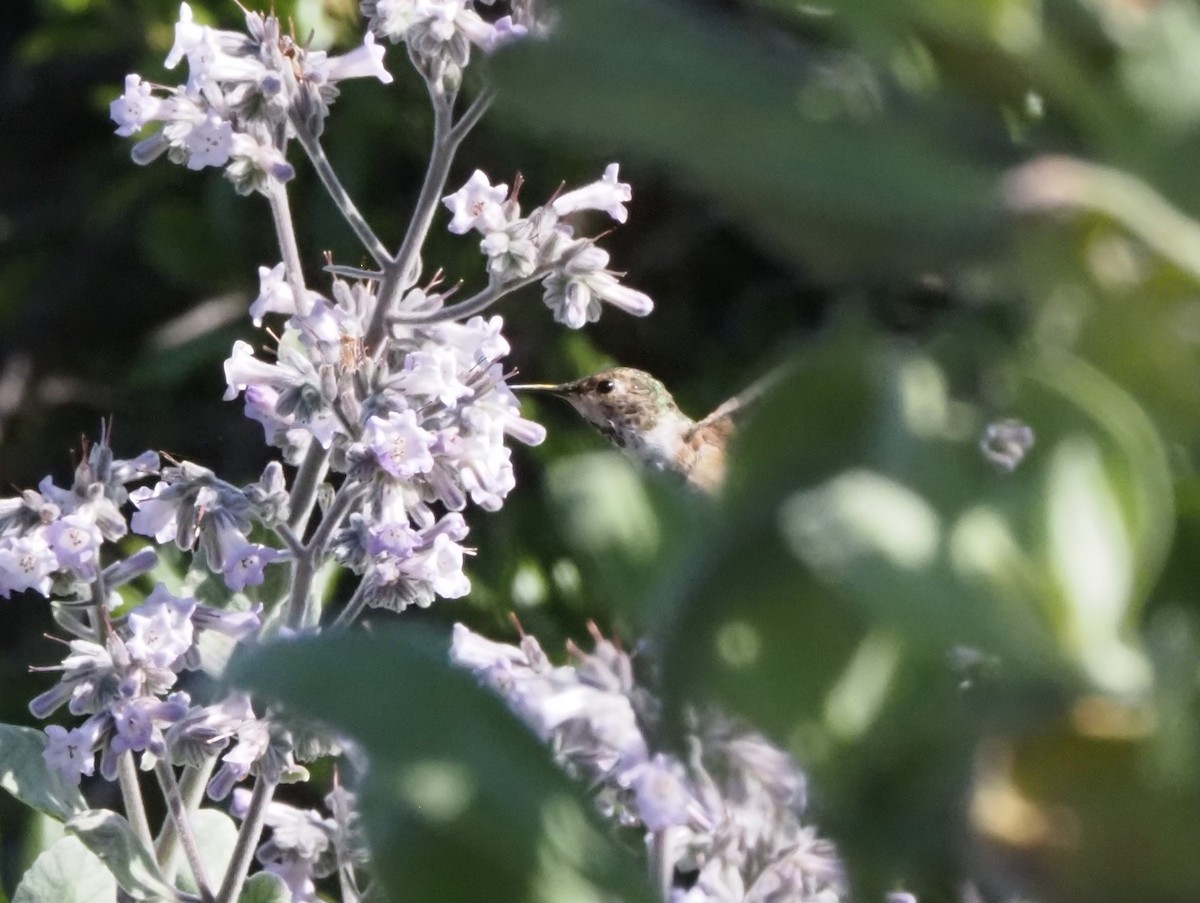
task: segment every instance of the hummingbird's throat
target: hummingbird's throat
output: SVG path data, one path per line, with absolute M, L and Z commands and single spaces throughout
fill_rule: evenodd
M 597 427 L 615 444 L 640 461 L 659 468 L 673 468 L 679 457 L 685 436 L 694 424 L 689 418 L 676 411 L 662 414 L 650 425 L 644 422 L 611 420 Z

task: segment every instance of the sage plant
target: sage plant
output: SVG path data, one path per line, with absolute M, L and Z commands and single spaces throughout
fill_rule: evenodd
M 41 668 L 56 680 L 29 705 L 39 719 L 67 709 L 69 725 L 50 724 L 42 733 L 7 727 L 0 738 L 7 754 L 36 758 L 16 779 L 16 795 L 53 816 L 100 858 L 126 895 L 229 903 L 238 899 L 257 859 L 264 882 L 300 901 L 314 899 L 317 880 L 336 874 L 344 901 L 365 896 L 367 855 L 358 831 L 352 787 L 338 783 L 325 799 L 327 811 L 301 810 L 273 799 L 278 785 L 308 779 L 304 761 L 339 753 L 348 773 L 365 766 L 351 741 L 299 728 L 236 691 L 220 697 L 196 672 L 218 675 L 234 647 L 313 631 L 346 629 L 369 607 L 398 611 L 471 592 L 463 567 L 470 508 L 497 511 L 515 485 L 508 440 L 537 445 L 545 430 L 522 416 L 503 361 L 510 350 L 496 302 L 535 282 L 555 319 L 573 329 L 598 319 L 606 303 L 638 317 L 651 312 L 651 299 L 622 283 L 594 237 L 576 232 L 571 215 L 592 210 L 624 223 L 631 192 L 612 163 L 597 179 L 523 209 L 517 185 L 496 183 L 480 168 L 453 192 L 446 185 L 456 150 L 490 105 L 487 89 L 465 102 L 461 76 L 473 57 L 546 31 L 530 1 L 362 0 L 367 29 L 360 47 L 342 56 L 311 49 L 287 34 L 275 15 L 247 12 L 244 33 L 202 26 L 183 3 L 166 69 L 187 62 L 186 82 L 170 88 L 131 73 L 110 111 L 121 137 L 151 132 L 132 147 L 135 163 L 172 162 L 193 170 L 220 167 L 239 194 L 264 196 L 273 215 L 281 260 L 259 268 L 259 293 L 246 312 L 264 340 L 235 343 L 225 364 L 228 400 L 239 398 L 278 455 L 255 483 L 237 487 L 198 463 L 160 459 L 154 452 L 118 459 L 105 432 L 85 449 L 69 488 L 46 481 L 17 497 L 0 500 L 0 597 L 29 590 L 47 598 L 66 640 L 63 661 Z M 654 698 L 633 683 L 630 660 L 604 639 L 578 666 L 553 667 L 531 638 L 517 650 L 458 629 L 452 657 L 502 692 L 574 773 L 591 783 L 602 811 L 618 824 L 645 829 L 658 886 L 671 900 L 837 899 L 845 886 L 833 848 L 800 822 L 805 782 L 793 763 L 763 739 L 716 716 L 696 724 L 694 761 L 684 763 L 652 749 L 640 729 Z M 399 248 L 386 247 L 350 198 L 322 148 L 321 139 L 343 79 L 367 77 L 390 84 L 384 49 L 402 47 L 433 103 L 433 132 L 427 170 Z M 327 261 L 319 285 L 308 281 L 287 198 L 294 154 L 304 154 L 370 262 L 364 269 Z M 487 285 L 472 296 L 457 299 L 423 251 L 440 205 L 448 209 L 450 233 L 478 233 Z M 213 825 L 202 798 L 227 803 L 240 824 L 224 874 L 207 874 L 198 836 Z M 318 576 L 332 567 L 353 573 L 356 588 L 336 618 L 324 618 Z M 120 788 L 124 814 L 87 807 L 75 787 L 97 771 Z M 164 806 L 147 807 L 138 770 L 153 772 Z M 182 578 L 168 565 L 182 554 L 192 563 Z M 36 879 L 24 891 L 39 900 Z M 156 826 L 147 812 L 168 813 Z

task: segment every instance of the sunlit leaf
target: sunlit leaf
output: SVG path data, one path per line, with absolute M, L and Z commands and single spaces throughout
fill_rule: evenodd
M 0 785 L 20 801 L 41 812 L 63 821 L 86 808 L 86 804 L 77 787 L 67 784 L 60 774 L 47 766 L 43 756 L 47 741 L 45 733 L 31 728 L 0 723 Z
M 201 808 L 191 813 L 190 820 L 207 881 L 211 887 L 220 887 L 236 844 L 238 830 L 232 819 L 224 813 L 210 808 Z M 182 888 L 195 892 L 197 888 L 189 866 L 185 865 L 180 870 L 179 880 Z
M 163 877 L 151 853 L 137 836 L 127 820 L 111 810 L 94 809 L 75 815 L 66 825 L 68 831 L 77 838 L 100 859 L 116 879 L 122 890 L 135 900 L 151 900 L 174 897 L 175 893 Z
M 292 896 L 291 892 L 281 877 L 272 873 L 260 872 L 251 876 L 246 882 L 237 903 L 290 903 Z
M 66 836 L 41 854 L 22 878 L 12 898 L 13 903 L 108 903 L 116 900 L 117 883 L 109 869 L 75 837 Z

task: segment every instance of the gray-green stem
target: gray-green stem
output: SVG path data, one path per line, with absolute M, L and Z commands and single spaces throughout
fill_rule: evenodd
M 287 524 L 293 531 L 302 536 L 318 496 L 318 489 L 328 470 L 330 452 L 314 440 L 310 445 L 293 481 L 289 502 L 290 515 Z
M 445 186 L 457 148 L 471 127 L 478 122 L 490 101 L 490 95 L 482 95 L 468 110 L 456 126 L 453 122 L 454 95 L 441 94 L 430 85 L 434 114 L 434 132 L 429 162 L 422 185 L 405 237 L 393 261 L 383 267 L 384 275 L 379 288 L 377 305 L 364 338 L 364 344 L 369 353 L 377 355 L 381 351 L 391 311 L 407 289 L 419 278 L 419 260 L 437 205 L 445 190 Z
M 169 818 L 174 826 L 201 898 L 206 903 L 212 903 L 213 898 L 195 837 L 192 831 L 190 817 L 172 766 L 164 760 L 159 760 L 154 769 L 168 807 Z
M 464 319 L 483 312 L 507 295 L 546 276 L 549 271 L 545 269 L 540 269 L 522 279 L 502 285 L 491 285 L 469 298 L 455 304 L 432 311 L 412 312 L 398 312 L 389 318 L 389 322 L 410 325 L 418 325 Z
M 386 248 L 370 227 L 340 181 L 324 152 L 318 139 L 310 134 L 299 119 L 293 116 L 292 123 L 298 139 L 322 183 L 347 223 L 377 264 L 384 265 L 392 260 Z
M 290 209 L 286 186 L 281 182 L 273 179 L 269 181 L 267 193 L 282 259 L 285 269 L 285 278 L 292 293 L 297 311 L 302 314 L 309 313 L 310 303 L 303 273 L 303 269 Z
M 367 598 L 364 588 L 367 584 L 365 574 L 355 589 L 343 610 L 331 625 L 330 630 L 337 630 L 347 627 L 354 622 L 365 606 Z
M 148 851 L 152 851 L 154 842 L 146 812 L 137 772 L 132 753 L 127 751 L 119 755 L 118 762 L 118 779 L 126 816 L 136 835 Z
M 648 867 L 652 884 L 657 888 L 661 897 L 664 901 L 670 899 L 670 892 L 673 881 L 673 872 L 674 864 L 672 854 L 673 839 L 672 834 L 672 829 L 668 828 L 652 833 L 649 845 Z
M 189 766 L 185 768 L 180 788 L 186 810 L 189 816 L 197 810 L 203 798 L 204 792 L 217 760 L 216 755 L 208 755 L 200 766 Z M 178 869 L 179 836 L 173 819 L 166 819 L 162 825 L 155 846 L 155 855 L 164 876 L 169 883 L 173 881 Z
M 233 903 L 239 896 L 247 876 L 264 823 L 266 809 L 274 795 L 275 785 L 260 776 L 256 778 L 249 805 L 238 836 L 227 870 L 216 899 L 217 903 Z
M 138 837 L 148 851 L 153 850 L 153 839 L 132 754 L 128 750 L 118 756 L 118 779 L 126 817 Z M 91 610 L 92 626 L 96 640 L 101 646 L 105 646 L 111 629 L 107 608 L 107 590 L 102 572 L 91 584 Z

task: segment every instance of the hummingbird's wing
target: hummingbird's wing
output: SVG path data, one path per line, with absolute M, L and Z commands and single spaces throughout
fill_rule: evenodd
M 784 371 L 777 367 L 758 379 L 743 391 L 727 400 L 685 432 L 681 454 L 681 465 L 690 485 L 711 494 L 718 491 L 725 477 L 729 441 L 740 425 L 746 413 L 762 395 L 772 387 Z
M 727 440 L 741 423 L 749 409 L 776 383 L 785 372 L 785 368 L 777 366 L 759 378 L 744 390 L 728 399 L 701 420 L 689 431 L 689 435 L 701 431 L 711 430 Z

